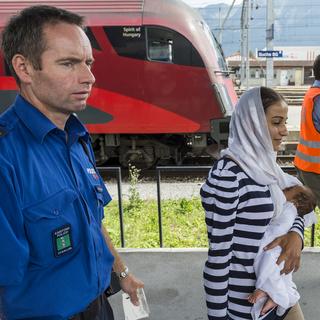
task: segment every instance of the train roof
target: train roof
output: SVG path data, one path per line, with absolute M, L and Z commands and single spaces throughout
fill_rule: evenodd
M 143 16 L 146 23 L 151 21 L 155 24 L 166 22 L 172 22 L 176 25 L 177 20 L 185 21 L 186 16 L 193 16 L 198 13 L 180 0 L 90 0 L 92 1 L 84 0 L 22 0 L 18 1 L 14 0 L 0 0 L 0 26 L 5 24 L 9 17 L 15 14 L 21 10 L 29 6 L 42 4 L 60 7 L 77 13 L 86 17 L 86 23 L 91 26 L 98 25 L 141 25 Z
M 18 0 L 1 0 L 0 5 L 1 11 L 4 10 L 8 13 L 15 13 L 15 11 L 23 9 L 23 8 L 37 4 L 43 4 L 61 7 L 70 10 L 74 10 L 78 12 L 106 12 L 110 11 L 115 12 L 142 12 L 143 8 L 144 0 L 82 0 Z
M 86 17 L 86 23 L 89 25 L 97 25 L 106 24 L 106 20 L 110 23 L 114 20 L 120 23 L 126 22 L 128 24 L 141 24 L 144 5 L 145 0 L 82 0 L 22 0 L 18 1 L 14 0 L 0 0 L 0 26 L 4 25 L 8 19 L 8 17 L 27 7 L 34 5 L 48 5 L 55 6 L 75 12 Z

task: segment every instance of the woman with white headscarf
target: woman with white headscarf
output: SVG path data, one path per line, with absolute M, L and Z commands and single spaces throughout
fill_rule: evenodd
M 256 278 L 254 267 L 254 261 L 257 255 L 261 241 L 272 218 L 280 214 L 286 200 L 283 190 L 292 185 L 292 180 L 281 169 L 276 162 L 276 153 L 279 148 L 283 138 L 288 134 L 286 126 L 288 107 L 282 96 L 271 89 L 263 87 L 250 89 L 242 95 L 231 118 L 228 148 L 222 151 L 222 157 L 213 166 L 205 183 L 201 189 L 202 204 L 206 212 L 206 219 L 209 243 L 209 250 L 204 272 L 204 282 L 206 293 L 209 320 L 236 320 L 253 319 L 251 314 L 252 306 L 247 297 L 255 290 Z M 289 232 L 273 241 L 266 249 L 271 249 L 278 245 L 283 249 L 277 263 L 284 261 L 284 274 L 298 269 L 303 241 L 304 219 L 298 216 L 295 220 Z M 276 310 L 267 313 L 266 309 L 261 310 L 268 315 L 263 319 L 289 319 L 302 320 L 303 316 L 300 308 L 292 308 L 287 317 L 287 311 L 281 316 L 276 315 Z

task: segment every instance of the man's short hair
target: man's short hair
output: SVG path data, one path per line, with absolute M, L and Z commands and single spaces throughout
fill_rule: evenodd
M 2 33 L 2 40 L 1 44 L 5 59 L 10 69 L 18 84 L 20 84 L 20 81 L 12 66 L 12 58 L 17 54 L 21 54 L 30 61 L 36 70 L 41 70 L 41 57 L 46 48 L 46 42 L 43 35 L 44 26 L 53 25 L 60 23 L 64 23 L 73 24 L 83 28 L 84 18 L 72 12 L 51 6 L 43 5 L 37 5 L 22 10 L 19 14 L 12 17 L 5 27 Z
M 316 80 L 320 80 L 320 55 L 318 55 L 315 60 L 313 65 L 313 69 L 314 75 Z

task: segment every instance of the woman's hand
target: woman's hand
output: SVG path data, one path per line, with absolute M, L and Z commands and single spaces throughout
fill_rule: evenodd
M 300 266 L 300 261 L 301 253 L 303 245 L 303 241 L 298 233 L 292 231 L 284 235 L 277 238 L 264 248 L 264 250 L 269 250 L 279 245 L 282 249 L 281 253 L 277 261 L 278 266 L 284 260 L 284 267 L 281 272 L 287 274 L 293 271 L 297 271 Z

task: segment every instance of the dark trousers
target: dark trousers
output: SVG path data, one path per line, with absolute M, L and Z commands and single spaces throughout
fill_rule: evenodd
M 296 168 L 297 170 L 297 175 L 300 181 L 311 189 L 314 193 L 317 199 L 317 204 L 320 209 L 320 174 L 315 173 L 311 172 L 307 172 Z
M 67 319 L 72 320 L 114 320 L 113 312 L 111 307 L 107 299 L 104 294 L 95 299 L 92 303 L 91 301 L 90 305 L 84 311 L 73 316 Z M 40 320 L 47 319 L 52 319 L 52 317 L 34 317 L 30 318 L 24 318 L 20 320 L 31 320 L 42 319 Z M 0 310 L 0 320 L 6 320 L 6 318 L 1 315 L 1 308 Z
M 87 309 L 82 312 L 71 317 L 70 320 L 114 320 L 113 312 L 111 307 L 107 299 L 104 294 L 102 294 L 87 307 Z

